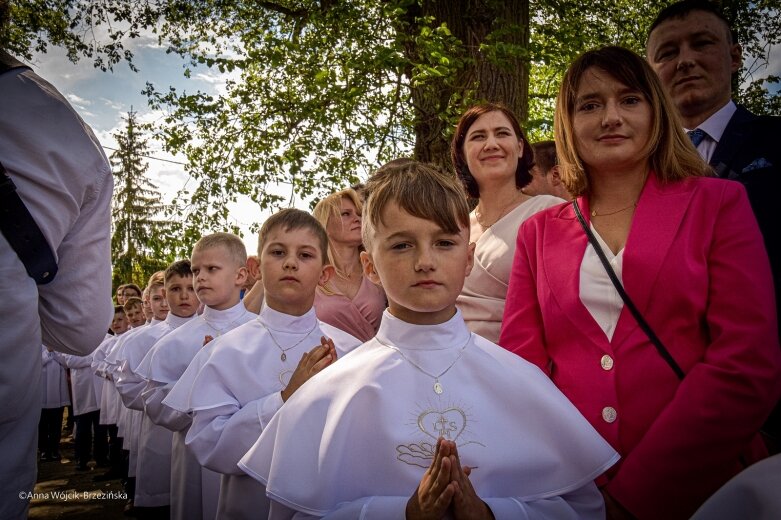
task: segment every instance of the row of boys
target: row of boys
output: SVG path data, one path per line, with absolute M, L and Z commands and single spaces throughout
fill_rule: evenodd
M 617 455 L 541 372 L 518 357 L 468 331 L 454 304 L 472 264 L 467 202 L 458 181 L 418 162 L 380 169 L 368 182 L 363 234 L 366 250 L 362 255 L 366 276 L 385 289 L 389 303 L 377 336 L 361 346 L 351 335 L 318 321 L 312 306 L 316 287 L 331 277 L 325 230 L 307 213 L 289 208 L 274 215 L 261 228 L 258 248 L 264 303 L 258 315 L 248 311 L 239 298 L 247 276 L 246 253 L 239 238 L 221 232 L 199 240 L 189 261 L 174 262 L 166 271 L 162 283 L 150 283 L 150 296 L 167 300 L 169 316 L 116 338 L 107 350 L 101 369 L 113 382 L 128 412 L 119 429 L 130 437 L 131 469 L 136 475 L 135 507 L 171 506 L 171 518 L 278 518 L 327 516 L 385 518 L 439 518 L 449 514 L 464 518 L 515 518 L 528 513 L 555 518 L 604 516 L 602 498 L 592 480 L 617 461 Z M 202 314 L 196 315 L 198 300 L 205 306 Z

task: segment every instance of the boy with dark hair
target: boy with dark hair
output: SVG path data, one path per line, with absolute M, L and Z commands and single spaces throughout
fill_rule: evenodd
M 265 485 L 272 502 L 269 518 L 314 518 L 336 513 L 339 518 L 604 518 L 603 500 L 592 480 L 617 461 L 618 456 L 539 369 L 468 330 L 455 304 L 473 260 L 473 246 L 469 240 L 468 207 L 463 189 L 455 178 L 418 162 L 378 171 L 367 183 L 367 204 L 364 211 L 363 232 L 366 251 L 361 254 L 365 275 L 385 289 L 389 303 L 376 337 L 304 385 L 267 424 L 257 442 L 239 462 L 239 467 Z
M 358 340 L 340 330 L 318 321 L 313 308 L 316 286 L 328 280 L 333 268 L 325 263 L 328 236 L 314 217 L 300 210 L 286 209 L 270 217 L 261 228 L 259 242 L 259 258 L 265 301 L 259 316 L 209 343 L 193 361 L 163 403 L 183 413 L 193 413 L 192 423 L 186 436 L 186 443 L 201 464 L 222 474 L 217 517 L 234 519 L 264 518 L 268 511 L 268 503 L 261 486 L 238 470 L 236 463 L 257 438 L 270 419 L 290 396 L 313 375 L 333 363 L 338 351 L 341 355 L 358 345 Z
M 203 345 L 207 336 L 216 338 L 258 316 L 246 310 L 239 296 L 247 276 L 247 256 L 244 244 L 238 236 L 228 233 L 216 233 L 202 238 L 194 245 L 191 257 L 192 286 L 204 307 L 203 313 L 157 342 L 145 357 L 136 372 L 148 381 L 143 394 L 147 414 L 153 422 L 173 432 L 173 441 L 170 478 L 171 486 L 171 519 L 183 519 L 214 518 L 219 494 L 220 475 L 202 467 L 185 446 L 185 438 L 191 422 L 190 416 L 164 406 L 162 402 Z

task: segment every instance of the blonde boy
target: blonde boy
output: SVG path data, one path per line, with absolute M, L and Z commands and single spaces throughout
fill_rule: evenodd
M 365 275 L 385 289 L 389 303 L 376 337 L 328 370 L 312 378 L 274 417 L 254 446 L 238 465 L 265 485 L 272 502 L 270 518 L 321 517 L 338 511 L 339 518 L 538 518 L 604 518 L 602 499 L 592 480 L 615 462 L 617 455 L 539 369 L 469 331 L 454 304 L 473 262 L 466 198 L 455 178 L 416 162 L 381 170 L 367 183 L 367 203 L 363 220 L 366 251 L 362 255 Z
M 171 518 L 194 520 L 202 518 L 215 518 L 220 479 L 218 474 L 202 468 L 193 454 L 186 449 L 185 438 L 191 422 L 191 417 L 162 404 L 162 400 L 167 396 L 197 353 L 202 349 L 207 336 L 217 338 L 236 327 L 254 319 L 257 315 L 246 310 L 240 298 L 240 293 L 247 280 L 247 256 L 244 244 L 238 236 L 228 233 L 217 233 L 201 238 L 194 246 L 191 258 L 191 269 L 194 276 L 190 289 L 195 291 L 204 305 L 203 313 L 157 342 L 143 360 L 137 372 L 148 380 L 143 396 L 146 406 L 146 413 L 153 422 L 173 432 L 173 443 L 171 463 Z
M 205 348 L 211 355 L 206 359 L 198 355 L 163 403 L 182 412 L 192 412 L 193 419 L 185 441 L 202 465 L 222 474 L 217 518 L 264 518 L 268 511 L 268 502 L 260 485 L 237 469 L 237 461 L 255 441 L 269 421 L 291 395 L 314 374 L 331 364 L 337 356 L 357 346 L 358 340 L 339 330 L 318 321 L 312 306 L 317 285 L 327 280 L 333 269 L 324 263 L 327 240 L 326 232 L 310 214 L 294 209 L 286 209 L 270 217 L 261 228 L 259 242 L 261 280 L 264 286 L 265 304 L 257 318 L 216 339 Z

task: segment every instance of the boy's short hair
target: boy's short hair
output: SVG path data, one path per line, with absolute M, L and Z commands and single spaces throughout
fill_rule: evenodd
M 304 211 L 293 208 L 287 208 L 276 213 L 267 219 L 262 226 L 259 233 L 258 250 L 260 256 L 270 233 L 276 229 L 281 228 L 286 232 L 298 229 L 306 229 L 311 231 L 318 239 L 321 255 L 324 265 L 329 260 L 327 255 L 329 242 L 326 231 L 320 223 L 310 214 Z
M 366 200 L 364 208 L 362 233 L 364 245 L 368 250 L 376 226 L 382 222 L 382 212 L 392 201 L 402 209 L 413 216 L 434 222 L 446 232 L 456 234 L 464 227 L 469 228 L 469 211 L 467 199 L 463 186 L 454 175 L 446 173 L 433 165 L 410 160 L 395 167 L 385 166 L 373 173 L 366 184 Z
M 125 314 L 125 310 L 123 306 L 121 305 L 115 305 L 114 308 L 114 314 L 119 314 L 117 313 Z
M 129 284 L 125 284 L 122 286 L 124 290 L 131 289 L 135 291 L 140 298 L 142 295 L 142 289 L 137 285 L 133 283 L 127 283 Z
M 123 308 L 126 313 L 135 308 L 139 308 L 143 309 L 143 303 L 141 299 L 136 297 L 128 298 L 123 306 Z
M 174 276 L 177 275 L 183 277 L 192 277 L 191 262 L 188 260 L 178 260 L 169 265 L 166 269 L 164 275 L 164 279 L 166 283 Z
M 157 271 L 150 277 L 147 285 L 147 289 L 151 289 L 152 287 L 159 286 L 164 286 L 165 279 L 164 276 L 164 271 Z
M 224 232 L 218 232 L 203 237 L 197 241 L 193 247 L 192 254 L 197 252 L 216 247 L 224 247 L 228 252 L 232 259 L 238 266 L 242 267 L 246 266 L 247 260 L 247 254 L 246 247 L 241 239 L 235 234 Z

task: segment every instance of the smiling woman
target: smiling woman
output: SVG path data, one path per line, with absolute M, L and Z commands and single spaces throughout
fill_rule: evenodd
M 549 209 L 528 220 L 519 232 L 500 344 L 539 366 L 623 458 L 601 478 L 609 518 L 688 518 L 705 499 L 746 465 L 767 455 L 758 431 L 781 392 L 781 363 L 768 258 L 742 184 L 706 176 L 708 169 L 682 130 L 675 109 L 647 62 L 627 49 L 608 47 L 585 53 L 569 67 L 559 94 L 554 125 L 563 181 L 577 198 L 574 204 Z M 639 312 L 624 312 L 625 300 L 617 288 L 624 289 Z M 653 330 L 639 326 L 637 315 Z
M 530 171 L 534 162 L 532 149 L 527 142 L 516 117 L 510 110 L 499 104 L 487 103 L 474 106 L 466 111 L 459 121 L 454 134 L 451 151 L 453 162 L 459 177 L 469 195 L 480 201 L 470 216 L 470 241 L 476 244 L 474 269 L 466 279 L 457 303 L 469 328 L 492 342 L 498 341 L 502 315 L 518 229 L 522 222 L 540 210 L 560 203 L 564 200 L 547 195 L 532 197 L 519 190 L 531 181 Z

